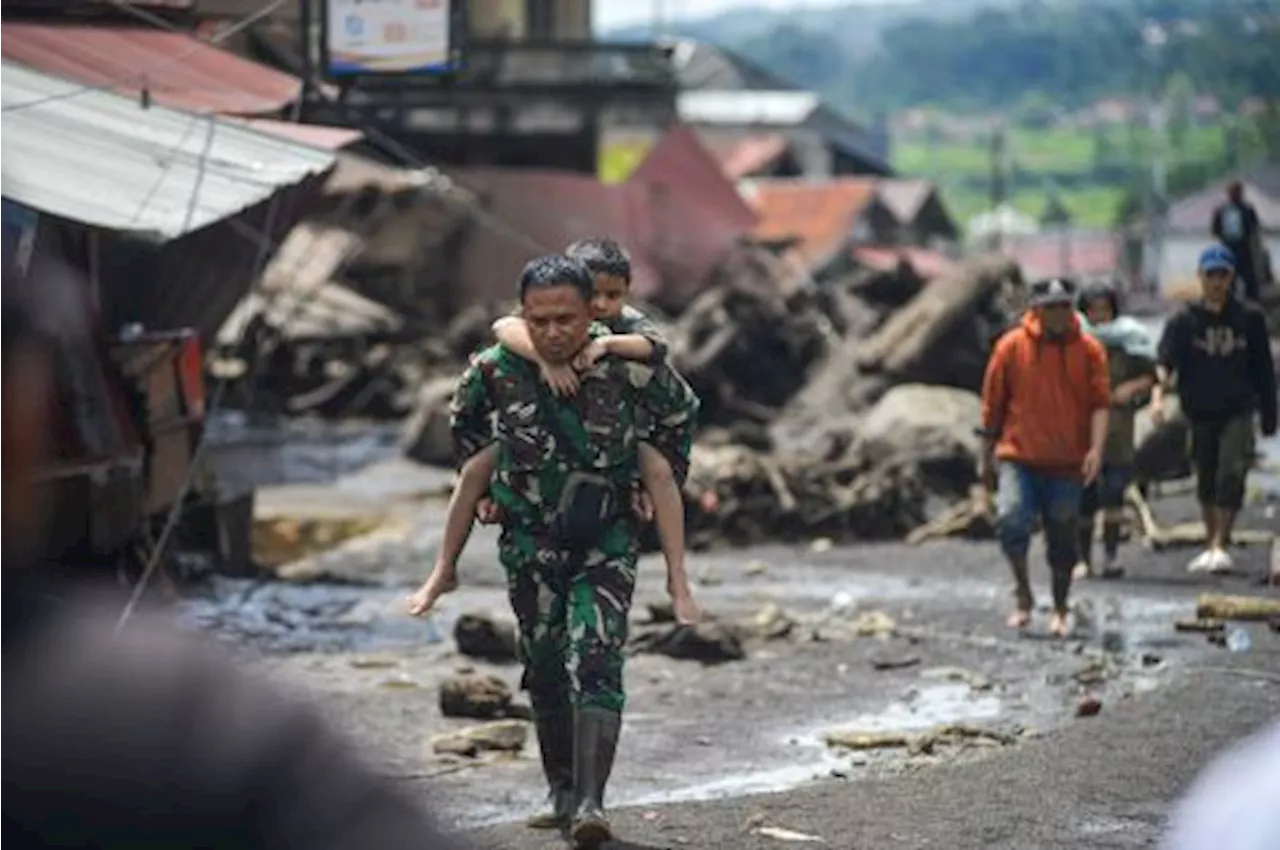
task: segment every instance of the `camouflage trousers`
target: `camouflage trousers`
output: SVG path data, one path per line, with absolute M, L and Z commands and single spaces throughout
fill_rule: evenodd
M 518 623 L 520 659 L 524 666 L 523 686 L 528 690 L 534 711 L 547 713 L 588 705 L 621 713 L 624 707 L 623 668 L 629 614 L 636 576 L 637 546 L 633 524 L 620 520 L 607 529 L 597 547 L 580 556 L 543 546 L 539 537 L 512 527 L 504 530 L 499 548 L 500 558 L 506 573 L 509 598 Z

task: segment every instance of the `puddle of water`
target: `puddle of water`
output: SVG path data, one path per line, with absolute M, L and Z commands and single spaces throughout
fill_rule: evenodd
M 809 728 L 799 735 L 792 732 L 780 737 L 779 743 L 787 751 L 786 764 L 752 770 L 738 770 L 731 775 L 693 784 L 674 787 L 634 797 L 622 796 L 627 805 L 657 805 L 675 802 L 701 801 L 750 794 L 783 791 L 830 775 L 833 769 L 848 767 L 849 755 L 827 747 L 823 739 L 824 733 L 833 728 L 847 728 L 870 732 L 918 732 L 940 724 L 957 722 L 990 720 L 1002 716 L 1003 704 L 999 698 L 988 695 L 974 695 L 967 684 L 939 684 L 922 687 L 913 699 L 893 702 L 881 710 L 858 715 L 844 722 Z
M 846 728 L 869 732 L 910 732 L 921 731 L 937 725 L 956 722 L 988 720 L 1000 717 L 1003 712 L 1003 701 L 995 696 L 983 694 L 974 695 L 969 685 L 959 683 L 931 685 L 919 689 L 915 698 L 891 703 L 880 711 L 860 715 L 840 724 L 840 728 Z
M 1174 631 L 1172 625 L 1175 620 L 1188 614 L 1190 603 L 1184 600 L 1153 599 L 1137 597 L 1122 598 L 1108 596 L 1104 597 L 1090 597 L 1093 609 L 1095 635 L 1104 650 L 1114 653 L 1123 653 L 1143 650 L 1172 649 L 1194 645 L 1188 637 Z
M 394 426 L 365 423 L 336 423 L 268 417 L 251 417 L 239 411 L 221 410 L 211 415 L 206 424 L 209 458 L 224 490 L 229 493 L 240 493 L 254 488 L 274 485 L 329 482 L 342 475 L 354 472 L 395 454 L 398 434 Z
M 677 789 L 653 793 L 626 800 L 625 805 L 650 806 L 681 802 L 695 802 L 786 790 L 830 775 L 831 770 L 844 764 L 841 760 L 827 755 L 821 759 L 804 764 L 740 774 Z

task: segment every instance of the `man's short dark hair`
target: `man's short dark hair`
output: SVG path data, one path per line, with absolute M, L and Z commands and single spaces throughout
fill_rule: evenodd
M 536 258 L 525 265 L 518 278 L 518 296 L 522 303 L 530 290 L 540 289 L 566 285 L 575 288 L 585 301 L 590 301 L 594 294 L 594 285 L 592 273 L 586 265 L 580 260 L 560 254 L 551 254 Z
M 588 238 L 575 241 L 566 248 L 565 255 L 582 260 L 593 274 L 603 274 L 620 278 L 630 284 L 632 273 L 631 263 L 629 255 L 616 241 L 606 238 Z

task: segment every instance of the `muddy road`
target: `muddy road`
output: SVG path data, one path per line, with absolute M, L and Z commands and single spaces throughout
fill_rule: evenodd
M 818 780 L 847 781 L 914 773 L 1025 747 L 1046 732 L 1075 724 L 1081 700 L 1094 697 L 1106 714 L 1138 695 L 1175 685 L 1193 668 L 1227 660 L 1228 650 L 1208 643 L 1203 635 L 1174 631 L 1173 621 L 1193 615 L 1195 595 L 1209 589 L 1259 594 L 1271 554 L 1263 546 L 1239 550 L 1237 577 L 1190 577 L 1183 570 L 1189 551 L 1148 552 L 1133 544 L 1124 549 L 1125 580 L 1077 584 L 1078 635 L 1065 643 L 1043 637 L 1043 611 L 1025 638 L 1008 633 L 1001 625 L 1009 599 L 1005 572 L 993 544 L 964 542 L 838 547 L 817 541 L 806 547 L 770 547 L 695 555 L 690 563 L 700 601 L 717 618 L 741 626 L 747 658 L 713 665 L 639 652 L 628 662 L 629 706 L 619 760 L 610 789 L 612 805 L 644 807 L 786 789 Z M 270 679 L 301 690 L 361 743 L 380 769 L 421 789 L 447 822 L 462 829 L 518 819 L 540 802 L 543 792 L 532 736 L 519 753 L 464 757 L 435 754 L 431 737 L 479 723 L 442 717 L 437 696 L 441 682 L 460 673 L 493 674 L 517 690 L 518 668 L 459 656 L 451 636 L 457 616 L 468 611 L 508 617 L 493 531 L 478 530 L 460 566 L 464 585 L 425 623 L 404 617 L 404 598 L 430 565 L 439 539 L 448 475 L 385 459 L 329 484 L 292 485 L 260 491 L 260 511 L 366 511 L 388 517 L 385 528 L 309 560 L 293 581 L 217 581 L 182 603 L 181 621 L 218 637 Z M 853 751 L 829 746 L 824 739 L 832 731 L 915 734 L 944 723 L 996 732 L 992 737 L 949 738 L 929 747 L 890 746 Z M 662 601 L 662 565 L 652 556 L 643 561 L 634 618 L 637 634 L 648 630 L 648 604 Z M 1240 524 L 1262 530 L 1278 526 L 1275 502 L 1259 501 Z M 1183 498 L 1154 505 L 1164 520 L 1188 519 L 1192 506 Z M 1262 626 L 1249 629 L 1254 652 L 1275 650 L 1280 638 Z M 1047 573 L 1041 565 L 1034 576 L 1042 600 L 1047 600 Z

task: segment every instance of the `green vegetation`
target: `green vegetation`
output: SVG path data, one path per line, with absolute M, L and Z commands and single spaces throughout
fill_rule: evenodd
M 1016 209 L 1039 218 L 1052 194 L 1056 194 L 1080 226 L 1108 227 L 1135 211 L 1149 182 L 1150 163 L 1158 138 L 1147 126 L 1114 125 L 1094 128 L 1011 128 L 1006 135 L 1005 178 L 1008 200 Z M 962 222 L 990 207 L 992 155 L 990 132 L 973 132 L 959 138 L 945 138 L 935 129 L 894 143 L 893 166 L 902 173 L 927 177 L 938 182 L 954 215 Z M 1175 194 L 1267 156 L 1263 123 L 1226 119 L 1210 125 L 1184 124 L 1178 132 L 1167 132 L 1165 146 L 1169 188 Z
M 1152 156 L 1158 141 L 1166 152 L 1169 192 L 1175 195 L 1262 160 L 1280 161 L 1280 0 L 928 0 L 916 4 L 855 5 L 770 14 L 761 10 L 699 22 L 682 33 L 723 45 L 795 85 L 821 93 L 836 109 L 867 121 L 913 109 L 930 109 L 938 118 L 918 135 L 893 134 L 893 161 L 899 172 L 938 180 L 957 218 L 963 220 L 990 206 L 991 133 L 970 115 L 1006 121 L 1006 197 L 1018 208 L 1037 216 L 1053 193 L 1081 224 L 1105 226 L 1136 209 L 1149 190 Z M 1094 129 L 1080 115 L 1105 100 L 1144 104 L 1163 101 L 1168 119 L 1161 137 L 1149 131 L 1145 114 Z M 1250 98 L 1270 102 L 1273 111 L 1261 117 L 1238 118 L 1240 105 Z M 1220 112 L 1204 111 L 1205 102 L 1216 102 Z

